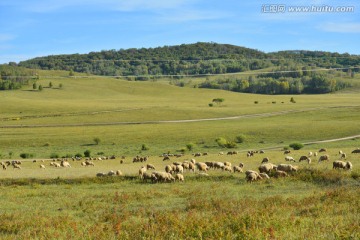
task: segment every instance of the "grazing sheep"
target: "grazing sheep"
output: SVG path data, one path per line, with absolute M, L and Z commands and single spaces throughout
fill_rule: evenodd
M 118 170 L 115 172 L 116 176 L 122 176 L 124 174 L 120 171 L 122 170 Z
M 352 168 L 352 164 L 351 162 L 335 161 L 333 163 L 333 169 L 342 169 L 351 170 Z
M 284 154 L 290 154 L 291 152 L 291 150 L 286 150 L 285 149 Z
M 189 162 L 186 162 L 182 163 L 182 165 L 184 170 L 186 170 L 184 169 L 189 170 Z
M 176 173 L 180 173 L 181 175 L 184 171 L 184 168 L 180 165 L 176 165 L 174 171 Z
M 204 163 L 210 168 L 208 169 L 210 169 L 214 168 L 215 162 L 208 162 L 210 161 Z
M 189 170 L 195 172 L 196 167 L 194 163 L 190 162 L 189 165 Z
M 196 166 L 198 170 L 203 172 L 207 172 L 208 168 L 208 167 L 205 163 L 201 162 L 197 162 L 199 163 L 196 163 Z
M 164 172 L 153 172 L 153 173 L 155 176 L 157 180 L 157 181 L 166 182 L 168 181 L 172 182 L 170 181 L 175 181 L 175 179 L 170 173 Z
M 260 154 L 264 154 L 266 152 L 264 150 L 260 150 L 259 152 Z
M 270 161 L 269 157 L 265 157 L 265 159 L 264 157 L 261 163 L 266 163 Z
M 173 162 L 173 165 L 182 165 L 182 163 L 180 162 Z
M 194 157 L 199 157 L 203 155 L 200 153 L 195 153 L 194 155 L 193 153 Z
M 348 170 L 352 170 L 352 163 L 348 161 L 347 163 L 346 161 L 346 169 Z
M 341 150 L 339 150 L 339 155 L 342 155 L 343 153 L 343 151 Z
M 166 160 L 170 161 L 170 157 L 169 156 L 165 156 L 163 159 L 163 161 L 167 161 Z
M 316 151 L 314 154 L 315 158 L 318 154 Z
M 14 169 L 21 169 L 21 166 L 18 164 L 12 164 Z
M 292 172 L 296 172 L 297 170 L 297 166 L 293 166 L 290 164 L 280 164 L 277 166 L 277 170 L 287 172 L 287 173 Z
M 286 156 L 285 159 L 285 161 L 289 161 L 292 162 L 290 161 L 296 162 L 294 158 L 290 156 Z
M 274 175 L 276 178 L 283 177 L 287 177 L 288 175 L 285 171 L 277 170 Z
M 103 177 L 107 175 L 104 173 L 100 173 L 102 172 L 96 174 L 97 177 Z
M 86 166 L 88 165 L 84 162 L 81 162 L 81 166 Z
M 195 159 L 191 159 L 190 162 L 194 164 L 196 164 L 196 160 Z
M 311 164 L 312 161 L 311 158 L 308 158 L 307 160 L 308 164 Z
M 318 151 L 321 152 L 327 152 L 327 149 L 326 148 L 322 148 Z
M 173 169 L 172 165 L 166 165 L 165 168 L 165 172 L 170 173 L 172 173 L 174 169 Z
M 236 172 L 242 173 L 243 171 L 241 167 L 239 166 L 233 166 L 233 170 L 234 174 Z
M 42 169 L 45 169 L 45 165 L 41 164 L 39 167 Z
M 223 152 L 219 152 L 218 155 L 221 156 L 219 155 L 224 155 L 224 153 Z
M 308 161 L 306 162 L 311 163 L 311 159 L 309 157 L 303 158 L 305 156 L 302 156 L 299 160 L 299 162 L 304 161 Z
M 356 154 L 354 153 L 360 153 L 360 149 L 358 148 L 354 150 L 350 153 L 352 153 Z
M 117 174 L 112 170 L 111 170 L 106 174 L 109 176 L 113 176 Z
M 203 155 L 201 156 L 208 156 L 208 153 L 206 152 L 201 154 Z
M 346 159 L 347 155 L 346 157 L 346 153 L 342 153 L 341 155 L 341 159 Z
M 147 171 L 147 168 L 143 166 L 139 169 L 139 176 L 141 180 L 143 178 L 143 174 Z
M 125 162 L 122 160 L 120 160 L 120 164 L 123 164 Z
M 246 175 L 245 179 L 248 180 L 246 181 L 252 183 L 254 181 L 261 180 L 262 178 L 259 173 L 256 172 L 251 170 L 247 170 L 249 171 L 246 171 Z
M 239 167 L 242 168 L 244 167 L 244 164 L 243 163 L 239 163 Z
M 156 182 L 158 180 L 155 174 L 153 173 L 146 172 L 143 174 L 143 178 L 142 180 L 146 182 L 149 180 L 151 180 L 151 182 Z
M 65 167 L 71 167 L 70 163 L 66 161 L 61 161 L 61 162 L 60 166 Z
M 308 153 L 308 157 L 311 157 L 313 154 L 311 151 Z
M 155 169 L 154 165 L 150 164 L 147 164 L 146 166 L 147 170 L 151 169 L 155 170 Z
M 277 166 L 271 163 L 265 163 L 261 165 L 258 168 L 260 173 L 269 173 L 272 171 L 270 170 L 275 170 L 276 172 Z
M 224 165 L 227 166 L 231 167 L 232 166 L 231 162 L 224 162 Z
M 224 166 L 223 170 L 226 171 L 230 172 L 231 174 L 232 170 L 231 166 Z
M 6 170 L 7 168 L 6 164 L 2 162 L 1 161 L 0 165 L 2 165 L 3 170 Z
M 260 175 L 262 179 L 269 179 L 271 178 L 267 175 L 269 174 L 263 173 L 259 173 L 259 175 Z
M 34 163 L 35 163 L 38 161 L 36 160 L 31 161 Z
M 223 169 L 225 165 L 224 163 L 220 162 L 216 162 L 213 164 L 213 168 L 216 169 Z
M 320 156 L 318 162 L 327 161 L 331 160 L 330 159 L 329 155 L 322 155 L 324 156 Z
M 184 182 L 184 176 L 183 175 L 178 173 L 178 174 L 175 175 L 175 180 L 177 180 L 183 182 Z

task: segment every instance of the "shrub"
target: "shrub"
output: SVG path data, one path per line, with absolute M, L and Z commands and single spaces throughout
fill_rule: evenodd
M 293 97 L 291 97 L 290 102 L 292 103 L 296 103 L 296 102 Z
M 209 105 L 208 103 L 209 107 L 213 107 L 213 103 L 209 103 Z
M 254 101 L 254 104 L 258 104 L 259 102 L 258 101 Z
M 243 143 L 245 141 L 246 137 L 245 135 L 241 134 L 237 136 L 236 137 L 236 142 L 239 143 Z
M 305 146 L 301 143 L 293 143 L 288 146 L 295 150 L 298 150 L 304 147 Z
M 236 143 L 232 141 L 228 141 L 225 145 L 226 148 L 235 148 L 236 147 Z
M 91 151 L 90 150 L 86 150 L 85 152 L 84 150 L 84 156 L 86 157 L 90 157 L 91 155 Z
M 146 144 L 142 144 L 141 149 L 142 151 L 146 151 L 150 149 L 149 148 Z
M 26 153 L 21 153 L 20 156 L 21 158 L 26 159 L 34 157 L 34 154 Z
M 192 143 L 188 143 L 187 145 L 186 143 L 186 148 L 188 151 L 192 151 L 194 147 L 194 144 Z
M 220 138 L 215 139 L 216 143 L 221 147 L 225 147 L 225 146 L 227 142 L 228 141 L 224 138 L 222 137 L 218 137 Z
M 59 158 L 59 154 L 55 153 L 51 153 L 50 156 L 50 158 Z
M 95 137 L 93 140 L 97 146 L 101 141 L 101 139 L 99 137 Z
M 75 156 L 76 157 L 82 157 L 84 156 L 80 153 L 76 153 Z

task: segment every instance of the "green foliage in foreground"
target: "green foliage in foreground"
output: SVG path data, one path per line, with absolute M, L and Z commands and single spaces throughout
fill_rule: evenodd
M 184 183 L 169 183 L 159 184 L 143 183 L 135 177 L 115 177 L 72 179 L 56 179 L 38 180 L 30 179 L 4 180 L 0 182 L 3 194 L 0 200 L 0 205 L 5 206 L 1 211 L 0 239 L 20 238 L 25 239 L 62 239 L 66 238 L 77 239 L 245 239 L 358 239 L 360 231 L 360 200 L 359 181 L 341 171 L 331 171 L 321 172 L 309 169 L 286 179 L 277 179 L 249 184 L 242 177 L 228 176 L 216 176 L 207 178 L 196 176 L 188 177 Z

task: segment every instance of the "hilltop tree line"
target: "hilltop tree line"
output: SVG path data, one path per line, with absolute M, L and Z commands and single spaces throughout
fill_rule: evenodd
M 311 94 L 317 94 L 333 92 L 343 89 L 349 86 L 347 83 L 334 79 L 335 74 L 332 72 L 326 73 L 310 72 L 303 72 L 286 73 L 273 73 L 261 74 L 256 76 L 242 77 L 223 77 L 213 80 L 208 79 L 199 85 L 200 88 L 205 88 L 220 89 L 238 92 L 265 94 L 300 94 L 304 93 Z
M 110 51 L 93 52 L 86 54 L 59 55 L 36 58 L 26 61 L 20 62 L 19 66 L 36 69 L 55 70 L 62 70 L 79 72 L 98 75 L 119 76 L 139 76 L 138 80 L 148 80 L 146 76 L 173 75 L 185 75 L 218 74 L 231 73 L 262 69 L 270 67 L 287 67 L 296 64 L 307 67 L 316 68 L 314 67 L 333 68 L 360 66 L 360 56 L 316 51 L 286 51 L 271 53 L 266 53 L 256 50 L 227 44 L 207 43 L 196 43 L 194 44 L 184 44 L 176 46 L 168 46 L 152 48 L 109 50 Z
M 28 69 L 20 67 L 17 67 L 16 64 L 11 64 L 7 65 L 3 64 L 5 65 L 0 65 L 0 90 L 10 90 L 19 89 L 24 85 L 28 85 L 30 80 L 38 78 L 37 77 L 37 73 L 33 70 Z

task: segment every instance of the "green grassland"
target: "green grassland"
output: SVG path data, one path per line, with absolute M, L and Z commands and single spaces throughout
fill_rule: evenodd
M 198 157 L 196 161 L 230 161 L 234 166 L 242 162 L 245 170 L 251 169 L 256 170 L 265 155 L 274 164 L 285 163 L 282 147 L 294 142 L 307 142 L 360 135 L 360 97 L 357 86 L 334 94 L 314 95 L 280 95 L 274 96 L 245 94 L 215 90 L 173 86 L 164 81 L 140 82 L 104 77 L 80 75 L 71 79 L 66 72 L 40 71 L 38 83 L 47 86 L 51 80 L 54 87 L 34 92 L 30 86 L 14 91 L 0 91 L 0 148 L 1 160 L 18 159 L 21 153 L 32 153 L 35 157 L 22 161 L 21 170 L 10 167 L 4 171 L 0 169 L 0 219 L 0 239 L 284 239 L 358 239 L 360 230 L 360 176 L 360 154 L 349 154 L 354 149 L 360 146 L 360 138 L 355 138 L 341 141 L 306 145 L 303 149 L 290 153 L 295 159 L 324 147 L 328 148 L 329 162 L 317 163 L 316 157 L 311 164 L 296 162 L 300 170 L 288 178 L 246 183 L 244 173 L 231 173 L 211 169 L 207 178 L 191 172 L 184 172 L 185 183 L 144 183 L 137 176 L 138 170 L 145 163 L 131 163 L 134 155 L 149 156 L 149 162 L 162 171 L 167 163 L 159 155 L 168 151 L 175 153 L 191 142 L 195 148 L 179 158 L 172 158 L 170 162 L 189 160 L 194 152 L 209 152 L 208 156 Z M 53 152 L 61 156 L 83 153 L 87 149 L 91 150 L 92 156 L 105 155 L 117 155 L 115 160 L 94 161 L 95 167 L 82 167 L 79 161 L 70 161 L 71 168 L 51 168 L 49 157 Z M 232 141 L 240 134 L 245 135 L 245 141 L 235 148 L 240 154 L 229 156 L 225 154 L 228 150 L 218 146 L 214 140 L 220 136 Z M 352 161 L 353 171 L 332 170 L 332 161 L 341 159 L 338 153 L 340 149 L 348 154 L 346 161 Z M 95 173 L 122 170 L 123 176 L 97 178 Z M 265 154 L 258 154 L 248 159 L 245 152 L 250 149 L 265 149 Z M 225 98 L 224 103 L 212 107 L 207 105 L 215 98 Z M 163 122 L 163 121 L 207 119 L 193 122 Z M 95 136 L 102 140 L 98 145 L 93 142 Z M 150 150 L 142 151 L 141 144 L 146 144 Z M 237 117 L 233 119 L 208 120 L 225 117 Z M 125 156 L 124 163 L 120 164 L 120 156 Z M 296 103 L 289 102 L 291 97 L 295 97 Z M 46 168 L 40 169 L 39 164 L 44 164 Z M 348 80 L 357 83 L 359 79 Z M 217 155 L 221 150 L 225 155 Z M 56 88 L 61 83 L 63 88 Z
M 17 158 L 21 152 L 29 152 L 40 158 L 48 158 L 51 153 L 66 154 L 74 154 L 89 149 L 93 152 L 103 152 L 116 155 L 135 154 L 139 152 L 141 144 L 147 144 L 150 148 L 146 155 L 156 155 L 165 151 L 173 152 L 182 148 L 188 143 L 193 142 L 196 150 L 215 152 L 219 150 L 214 141 L 217 137 L 224 137 L 231 141 L 239 134 L 245 134 L 248 140 L 238 146 L 238 150 L 263 148 L 271 146 L 286 145 L 294 141 L 302 142 L 335 138 L 359 134 L 359 93 L 352 92 L 318 95 L 282 95 L 272 96 L 237 93 L 225 91 L 172 86 L 161 81 L 157 82 L 146 82 L 130 81 L 105 77 L 96 77 L 80 75 L 69 79 L 64 72 L 40 71 L 38 84 L 45 86 L 51 81 L 54 87 L 35 92 L 31 87 L 16 91 L 1 91 L 0 152 L 4 159 L 10 151 Z M 187 120 L 230 117 L 243 116 L 237 119 L 211 121 L 159 123 L 158 121 Z M 225 98 L 222 104 L 209 108 L 208 104 L 215 98 Z M 102 139 L 100 145 L 92 144 L 95 137 Z M 292 96 L 296 99 L 295 105 L 289 101 Z M 274 114 L 268 117 L 257 114 Z M 60 89 L 56 88 L 60 83 L 64 86 Z M 351 141 L 348 146 L 352 146 Z

